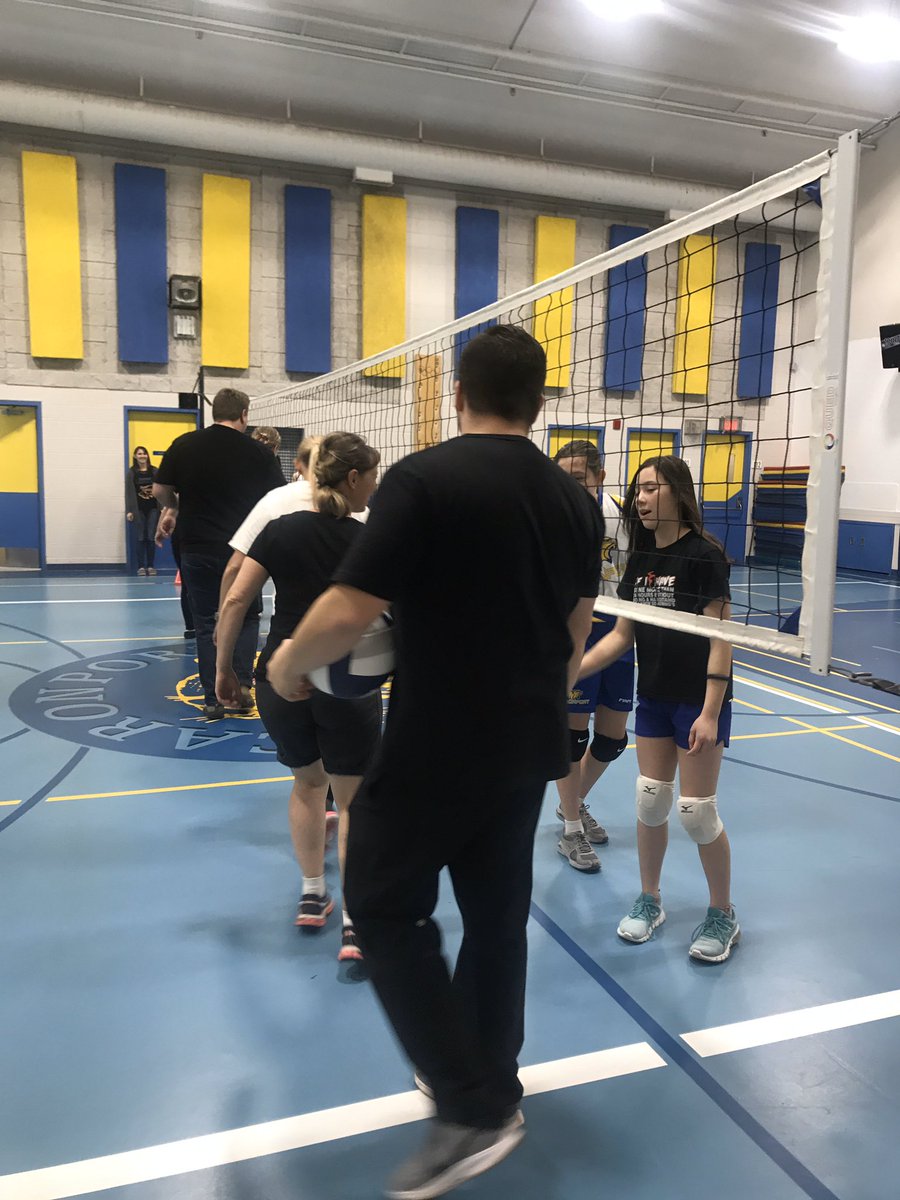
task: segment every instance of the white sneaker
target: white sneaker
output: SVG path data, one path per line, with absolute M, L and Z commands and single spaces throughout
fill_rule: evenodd
M 624 940 L 638 944 L 646 942 L 652 935 L 654 930 L 664 923 L 666 916 L 660 902 L 652 894 L 642 893 L 635 902 L 630 911 L 621 921 L 617 929 L 618 936 Z
M 691 958 L 711 963 L 718 963 L 727 960 L 733 948 L 740 940 L 741 932 L 733 907 L 730 916 L 721 909 L 710 907 L 704 920 L 693 932 L 689 953 Z

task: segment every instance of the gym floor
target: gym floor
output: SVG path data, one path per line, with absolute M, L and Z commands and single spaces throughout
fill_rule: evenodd
M 171 579 L 11 577 L 0 580 L 0 964 L 0 1199 L 45 1200 L 98 1193 L 113 1200 L 362 1200 L 379 1196 L 382 1178 L 420 1139 L 427 1110 L 358 967 L 337 964 L 339 919 L 319 935 L 302 935 L 291 924 L 299 881 L 286 828 L 287 782 L 256 719 L 204 725 L 196 711 L 195 662 L 185 644 Z M 549 788 L 537 841 L 526 1044 L 522 1056 L 528 1138 L 505 1164 L 462 1190 L 472 1200 L 591 1200 L 598 1195 L 660 1200 L 885 1200 L 897 1196 L 900 1173 L 900 937 L 893 926 L 900 830 L 900 698 L 835 677 L 820 680 L 779 656 L 737 650 L 734 736 L 718 793 L 734 850 L 734 898 L 745 936 L 729 963 L 713 968 L 688 960 L 690 933 L 705 911 L 704 882 L 694 849 L 675 827 L 663 881 L 667 924 L 643 947 L 619 942 L 614 927 L 637 893 L 633 748 L 611 767 L 592 797 L 592 810 L 611 832 L 600 876 L 580 876 L 556 852 L 555 793 Z M 837 582 L 835 651 L 847 669 L 900 679 L 900 586 L 849 576 Z M 438 909 L 451 953 L 461 935 L 451 896 Z M 770 607 L 773 587 L 753 576 L 754 605 Z M 735 571 L 735 596 L 752 594 L 746 575 Z

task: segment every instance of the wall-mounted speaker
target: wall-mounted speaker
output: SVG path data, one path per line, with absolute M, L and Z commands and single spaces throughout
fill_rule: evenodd
M 201 306 L 201 279 L 195 276 L 173 275 L 169 277 L 169 308 L 176 310 L 187 310 L 198 311 Z
M 199 408 L 200 395 L 197 393 L 192 393 L 180 392 L 178 395 L 178 405 L 179 409 L 196 410 Z

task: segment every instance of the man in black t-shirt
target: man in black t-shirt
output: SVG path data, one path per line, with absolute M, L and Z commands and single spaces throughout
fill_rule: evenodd
M 462 436 L 404 459 L 388 471 L 373 502 L 370 518 L 335 576 L 335 585 L 314 604 L 292 639 L 283 643 L 269 664 L 269 679 L 286 699 L 306 695 L 306 672 L 344 656 L 388 604 L 395 617 L 396 669 L 383 745 L 353 804 L 345 892 L 375 987 L 402 1044 L 434 1095 L 438 1115 L 424 1149 L 397 1172 L 386 1194 L 396 1198 L 447 1190 L 503 1158 L 523 1136 L 517 1061 L 523 1037 L 527 923 L 531 892 L 534 834 L 546 783 L 569 770 L 567 694 L 574 681 L 600 580 L 603 520 L 584 489 L 552 463 L 527 436 L 542 406 L 546 361 L 540 344 L 521 329 L 501 324 L 469 341 L 460 359 L 456 403 Z M 440 871 L 448 867 L 464 924 L 464 937 L 452 982 L 433 915 Z
M 177 519 L 179 531 L 182 584 L 188 591 L 197 639 L 199 674 L 204 693 L 205 715 L 212 720 L 225 714 L 215 695 L 216 653 L 213 638 L 222 576 L 231 554 L 229 540 L 259 499 L 273 488 L 286 483 L 276 459 L 260 444 L 245 436 L 248 421 L 249 397 L 238 389 L 224 388 L 218 392 L 212 404 L 213 426 L 179 436 L 164 454 L 153 491 L 166 510 L 158 525 L 157 542 L 171 535 Z M 260 605 L 251 606 L 235 651 L 235 669 L 245 690 L 245 701 L 249 706 L 253 664 L 258 638 Z

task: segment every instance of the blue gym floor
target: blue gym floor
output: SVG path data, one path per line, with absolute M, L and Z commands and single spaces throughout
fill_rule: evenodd
M 286 828 L 287 782 L 256 719 L 203 724 L 171 579 L 10 577 L 0 580 L 0 1165 L 1 1200 L 45 1200 L 96 1193 L 117 1200 L 362 1200 L 378 1197 L 383 1176 L 421 1139 L 424 1106 L 359 969 L 337 964 L 338 921 L 318 936 L 300 935 L 291 922 L 299 883 Z M 728 963 L 712 968 L 689 962 L 686 945 L 706 906 L 695 849 L 674 826 L 663 889 L 668 921 L 651 943 L 637 947 L 618 942 L 614 927 L 638 891 L 634 830 L 634 750 L 613 765 L 592 796 L 592 810 L 611 832 L 600 876 L 579 875 L 556 852 L 555 794 L 549 790 L 537 841 L 527 1036 L 522 1062 L 531 1095 L 524 1104 L 529 1137 L 506 1163 L 459 1193 L 474 1200 L 593 1200 L 597 1196 L 649 1200 L 889 1200 L 900 1195 L 900 940 L 895 919 L 900 823 L 900 698 L 834 677 L 821 680 L 779 657 L 737 650 L 735 730 L 718 794 L 734 850 L 734 897 L 745 938 Z M 846 577 L 838 582 L 835 651 L 847 669 L 900 680 L 900 586 Z M 725 1047 L 701 1057 L 682 1035 L 809 1009 L 808 1014 L 767 1026 L 743 1048 Z M 460 934 L 451 896 L 439 909 L 451 951 Z M 768 608 L 774 590 L 761 583 L 753 605 Z

